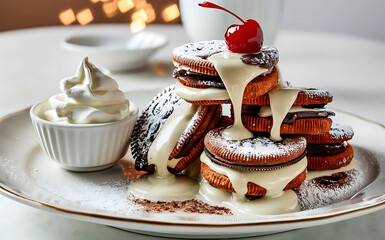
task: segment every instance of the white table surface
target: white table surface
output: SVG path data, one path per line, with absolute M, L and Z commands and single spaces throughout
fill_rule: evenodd
M 331 90 L 335 96 L 330 106 L 352 112 L 371 120 L 385 124 L 385 43 L 366 39 L 320 33 L 294 32 L 283 31 L 279 34 L 275 45 L 280 51 L 280 68 L 284 79 L 291 82 L 295 86 L 304 86 Z M 84 27 L 51 27 L 4 32 L 0 34 L 0 117 L 24 108 L 43 100 L 59 92 L 59 80 L 74 74 L 80 61 L 77 57 L 61 48 L 59 43 L 64 37 L 75 33 L 96 32 L 105 34 L 130 31 L 127 25 L 96 25 Z M 96 224 L 67 219 L 29 207 L 0 196 L 0 239 L 119 239 L 156 239 L 151 237 L 127 232 Z M 140 71 L 112 73 L 123 91 L 151 88 L 160 88 L 173 84 L 171 55 L 172 49 L 189 41 L 181 26 L 167 26 L 155 25 L 148 27 L 148 30 L 164 33 L 169 36 L 169 44 L 152 57 L 148 66 Z M 382 225 L 385 220 L 385 210 L 372 214 L 341 222 L 262 237 L 260 239 L 302 239 L 306 238 L 321 239 L 384 239 L 385 229 Z

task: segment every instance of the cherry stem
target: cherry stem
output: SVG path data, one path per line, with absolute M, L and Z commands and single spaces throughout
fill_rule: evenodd
M 242 19 L 238 16 L 230 11 L 222 7 L 210 2 L 205 1 L 205 2 L 197 4 L 202 7 L 209 8 L 219 9 L 225 11 L 229 13 L 240 20 L 243 23 L 245 23 L 243 19 Z

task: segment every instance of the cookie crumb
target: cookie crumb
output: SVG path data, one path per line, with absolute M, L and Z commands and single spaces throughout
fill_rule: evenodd
M 194 199 L 183 201 L 161 201 L 153 202 L 149 200 L 145 199 L 133 199 L 132 201 L 137 204 L 143 207 L 143 211 L 147 212 L 164 213 L 172 213 L 176 212 L 193 213 L 207 214 L 216 215 L 233 215 L 230 209 L 224 207 L 214 206 L 210 205 L 199 200 Z

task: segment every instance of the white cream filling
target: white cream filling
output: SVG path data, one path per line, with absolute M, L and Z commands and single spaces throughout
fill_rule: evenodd
M 245 195 L 248 190 L 247 183 L 250 182 L 254 183 L 266 189 L 265 197 L 277 197 L 283 194 L 283 190 L 287 184 L 306 169 L 307 163 L 307 158 L 305 157 L 298 162 L 292 165 L 278 169 L 274 170 L 266 171 L 252 171 L 233 169 L 218 165 L 212 162 L 207 156 L 204 152 L 203 152 L 200 158 L 202 162 L 206 164 L 209 168 L 218 173 L 227 176 L 231 182 L 234 189 L 237 194 L 241 195 Z
M 192 101 L 214 100 L 230 100 L 230 98 L 226 90 L 213 87 L 199 89 L 185 86 L 178 82 L 175 85 L 175 93 L 180 97 L 187 100 Z
M 298 198 L 295 192 L 291 190 L 282 191 L 286 185 L 299 174 L 306 169 L 307 161 L 306 157 L 297 163 L 293 165 L 280 169 L 269 171 L 245 171 L 226 168 L 211 162 L 211 161 L 204 152 L 201 156 L 201 161 L 208 165 L 213 170 L 228 177 L 232 183 L 233 187 L 237 193 L 232 193 L 212 186 L 204 179 L 202 180 L 199 192 L 199 196 L 209 203 L 214 205 L 218 205 L 231 208 L 233 210 L 231 211 L 251 214 L 266 215 L 290 213 L 299 211 Z M 253 182 L 267 189 L 266 195 L 262 198 L 250 201 L 243 196 L 247 191 L 247 182 Z
M 238 212 L 242 213 L 262 215 L 266 215 L 281 214 L 287 213 L 296 212 L 300 210 L 298 202 L 298 198 L 295 192 L 291 190 L 285 190 L 281 196 L 272 198 L 266 197 L 261 198 L 253 200 L 248 200 L 239 202 L 234 199 L 231 193 L 221 189 L 213 187 L 207 180 L 203 179 L 200 184 L 199 197 L 203 198 L 203 200 L 213 205 L 217 205 L 230 208 L 234 213 Z

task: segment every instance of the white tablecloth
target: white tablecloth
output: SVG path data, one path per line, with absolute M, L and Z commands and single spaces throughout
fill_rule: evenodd
M 338 35 L 318 33 L 284 31 L 279 34 L 275 45 L 280 51 L 280 67 L 282 75 L 286 81 L 290 81 L 294 86 L 312 87 L 332 90 L 335 99 L 329 106 L 345 110 L 384 124 L 385 120 L 385 43 L 371 40 Z M 43 100 L 59 92 L 59 80 L 75 73 L 80 60 L 60 47 L 60 42 L 64 37 L 75 33 L 86 32 L 109 33 L 129 31 L 128 25 L 95 25 L 84 27 L 51 27 L 5 32 L 0 34 L 0 117 L 24 108 Z M 116 239 L 148 239 L 149 237 L 126 232 L 104 226 L 64 218 L 25 206 L 0 196 L 0 239 Z M 154 55 L 146 68 L 139 71 L 112 73 L 123 91 L 151 88 L 161 88 L 173 84 L 171 52 L 174 47 L 189 42 L 181 26 L 154 25 L 147 27 L 149 31 L 161 32 L 169 36 L 169 44 Z M 354 219 L 332 224 L 268 236 L 264 239 L 302 239 L 310 236 L 314 239 L 382 239 L 385 235 L 385 228 L 381 227 L 385 219 L 385 210 L 376 213 Z

